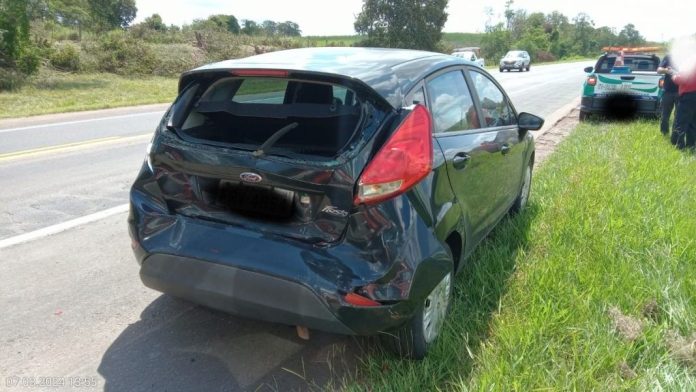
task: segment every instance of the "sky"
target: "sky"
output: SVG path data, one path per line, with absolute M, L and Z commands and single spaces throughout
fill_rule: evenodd
M 260 0 L 241 1 L 217 0 L 136 0 L 138 11 L 136 23 L 154 13 L 160 14 L 166 24 L 188 24 L 194 19 L 203 19 L 212 14 L 232 14 L 238 19 L 286 21 L 298 22 L 303 35 L 354 35 L 353 23 L 362 6 L 362 0 L 288 0 L 284 1 Z M 595 23 L 595 27 L 608 26 L 620 31 L 626 24 L 633 23 L 642 35 L 651 41 L 664 41 L 696 33 L 696 0 L 587 0 L 579 1 L 545 0 L 514 0 L 513 9 L 524 9 L 528 12 L 543 12 L 547 14 L 555 10 L 559 11 L 571 19 L 581 12 L 587 13 Z M 493 9 L 493 23 L 503 20 L 505 0 L 450 0 L 447 11 L 449 15 L 444 32 L 483 32 L 488 18 L 485 12 L 487 6 Z

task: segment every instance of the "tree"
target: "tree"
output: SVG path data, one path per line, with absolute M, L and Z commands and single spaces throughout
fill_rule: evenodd
M 361 44 L 372 46 L 432 50 L 436 50 L 442 35 L 442 29 L 447 19 L 446 7 L 448 0 L 364 0 L 362 9 L 353 26 L 357 33 L 368 37 Z
M 29 42 L 29 22 L 27 12 L 28 0 L 7 0 L 4 4 L 0 5 L 0 67 L 14 67 L 21 56 L 25 48 Z
M 240 34 L 240 26 L 237 19 L 234 15 L 229 15 L 229 18 L 227 24 L 227 30 L 232 33 L 235 34 Z
M 91 13 L 98 27 L 103 30 L 128 27 L 135 17 L 137 12 L 137 8 L 134 0 L 88 0 Z
M 576 53 L 582 55 L 588 55 L 593 51 L 596 46 L 594 39 L 593 41 L 594 23 L 590 17 L 590 16 L 584 13 L 580 13 L 573 19 L 575 30 L 573 39 Z
M 167 26 L 163 22 L 162 17 L 158 14 L 156 13 L 146 18 L 143 23 L 148 29 L 158 31 L 165 31 L 167 30 Z
M 272 35 L 276 35 L 277 31 L 277 23 L 273 21 L 269 20 L 266 20 L 261 23 L 261 27 L 265 35 L 272 36 Z
M 261 33 L 262 29 L 255 21 L 244 19 L 246 20 L 242 20 L 242 23 L 243 27 L 241 28 L 241 32 L 246 35 L 258 35 Z
M 277 34 L 285 36 L 297 37 L 301 36 L 301 31 L 298 24 L 294 22 L 290 21 L 285 21 L 277 24 Z
M 635 25 L 629 23 L 622 29 L 618 36 L 618 44 L 624 46 L 636 46 L 644 44 L 646 41 L 644 37 L 636 30 Z
M 490 26 L 486 28 L 486 33 L 482 38 L 481 45 L 481 49 L 485 57 L 490 58 L 494 58 L 496 59 L 502 57 L 512 46 L 512 42 L 509 31 L 508 31 L 503 23 L 500 23 L 495 26 Z
M 512 21 L 515 15 L 515 11 L 511 8 L 514 2 L 514 0 L 507 0 L 505 4 L 505 10 L 504 14 L 506 19 L 506 26 L 507 30 L 510 30 L 512 26 Z
M 78 30 L 78 35 L 81 40 L 83 28 L 89 24 L 91 18 L 89 6 L 86 0 L 50 0 L 47 4 L 48 15 L 58 23 L 65 26 L 76 27 Z

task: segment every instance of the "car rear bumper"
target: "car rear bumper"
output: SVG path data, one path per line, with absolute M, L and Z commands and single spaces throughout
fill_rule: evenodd
M 361 232 L 354 232 L 349 228 L 340 242 L 329 245 L 312 244 L 212 221 L 172 214 L 138 188 L 131 192 L 131 208 L 128 220 L 133 249 L 140 267 L 140 277 L 147 287 L 209 307 L 245 317 L 344 334 L 369 335 L 398 327 L 410 318 L 427 295 L 452 267 L 447 252 L 434 237 L 422 235 L 428 230 L 421 219 L 411 219 L 413 227 L 384 229 L 379 232 L 390 240 L 377 237 L 362 224 L 351 225 Z M 357 293 L 379 302 L 380 306 L 357 306 L 346 301 L 347 293 Z M 363 242 L 368 234 L 373 237 L 369 246 Z M 421 233 L 416 239 L 407 233 Z
M 606 113 L 617 106 L 622 107 L 628 107 L 639 115 L 659 115 L 661 110 L 659 100 L 655 98 L 645 98 L 641 96 L 632 97 L 629 95 L 622 95 L 620 100 L 616 100 L 613 96 L 608 96 L 582 97 L 581 100 L 580 110 L 583 112 L 597 114 Z
M 326 331 L 344 334 L 356 333 L 337 318 L 312 290 L 298 283 L 264 274 L 220 264 L 184 257 L 162 254 L 153 254 L 143 260 L 140 272 L 141 279 L 147 287 L 229 313 L 272 322 L 305 326 Z

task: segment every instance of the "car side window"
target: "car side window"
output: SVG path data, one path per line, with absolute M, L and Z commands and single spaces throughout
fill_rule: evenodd
M 418 89 L 414 90 L 406 96 L 405 102 L 405 106 L 409 106 L 415 104 L 421 104 L 425 105 L 426 104 L 425 99 L 425 94 L 423 88 L 424 87 L 419 87 Z
M 427 86 L 430 97 L 430 109 L 433 117 L 435 132 L 452 132 L 480 128 L 478 117 L 473 101 L 472 97 L 461 69 L 442 74 L 427 82 Z
M 484 127 L 506 126 L 516 124 L 516 120 L 513 109 L 503 93 L 491 79 L 485 75 L 472 69 L 470 75 L 479 97 L 480 103 L 484 116 Z

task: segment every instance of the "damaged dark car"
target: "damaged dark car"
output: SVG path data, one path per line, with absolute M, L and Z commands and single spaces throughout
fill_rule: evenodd
M 379 334 L 402 356 L 422 359 L 440 332 L 450 306 L 455 274 L 475 247 L 505 215 L 524 209 L 529 197 L 534 159 L 534 143 L 530 130 L 540 129 L 544 120 L 528 113 L 517 113 L 503 89 L 485 70 L 466 60 L 437 53 L 392 49 L 340 48 L 312 48 L 276 52 L 204 66 L 181 75 L 178 97 L 159 124 L 140 172 L 130 192 L 129 230 L 143 283 L 150 288 L 240 316 L 343 334 L 366 335 Z

